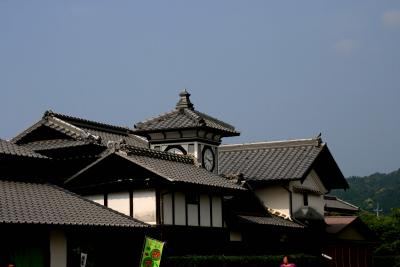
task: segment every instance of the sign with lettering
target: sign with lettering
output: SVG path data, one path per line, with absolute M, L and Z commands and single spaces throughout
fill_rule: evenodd
M 140 267 L 159 267 L 160 265 L 161 257 L 164 244 L 164 242 L 154 239 L 147 237 L 145 237 L 145 241 L 144 245 L 142 258 L 141 260 Z

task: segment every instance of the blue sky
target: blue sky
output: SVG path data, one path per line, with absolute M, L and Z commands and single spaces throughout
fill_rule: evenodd
M 232 143 L 307 138 L 321 133 L 345 175 L 366 175 L 377 171 L 387 172 L 400 168 L 400 1 L 373 1 L 293 1 L 119 1 L 84 0 L 74 1 L 30 1 L 0 0 L 0 138 L 9 139 L 41 118 L 46 109 L 108 123 L 132 127 L 134 123 L 173 109 L 178 99 L 178 93 L 185 87 L 191 93 L 195 108 L 232 124 L 242 133 L 240 137 L 225 139 L 224 143 Z

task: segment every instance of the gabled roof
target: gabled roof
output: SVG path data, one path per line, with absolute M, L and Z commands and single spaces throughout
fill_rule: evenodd
M 175 110 L 166 113 L 142 122 L 135 124 L 135 133 L 139 135 L 145 135 L 146 133 L 175 130 L 188 129 L 211 129 L 214 131 L 218 132 L 223 136 L 237 136 L 239 134 L 232 125 L 228 124 L 210 116 L 195 110 L 193 105 L 189 99 L 190 95 L 186 90 L 180 93 L 180 99 L 176 106 Z
M 83 146 L 88 144 L 89 143 L 83 141 L 70 139 L 53 139 L 49 140 L 44 140 L 31 142 L 26 144 L 22 145 L 22 147 L 31 149 L 35 151 L 42 151 L 56 149 L 70 147 Z
M 281 218 L 277 216 L 256 216 L 240 215 L 238 216 L 242 223 L 252 224 L 261 225 L 267 225 L 284 227 L 297 228 L 305 228 L 304 226 L 298 223 L 291 221 L 290 220 Z
M 359 207 L 358 207 L 343 200 L 335 196 L 325 195 L 324 197 L 325 207 L 325 211 L 341 212 L 348 213 L 355 213 L 359 211 Z
M 246 224 L 262 226 L 275 226 L 295 228 L 304 228 L 304 225 L 294 221 L 287 216 L 285 216 L 275 210 L 268 208 L 263 205 L 265 205 L 251 189 L 241 193 L 233 196 L 224 198 L 224 212 L 228 225 L 231 224 L 235 225 L 240 224 Z
M 354 241 L 358 241 L 362 240 L 363 242 L 368 241 L 366 242 L 374 243 L 378 241 L 378 239 L 375 233 L 357 216 L 325 216 L 326 230 L 327 233 L 332 235 L 335 239 L 342 239 Z
M 94 143 L 106 146 L 109 141 L 119 141 L 123 139 L 125 142 L 131 145 L 143 147 L 148 147 L 147 141 L 142 138 L 135 135 L 131 129 L 102 123 L 55 113 L 51 111 L 46 111 L 41 120 L 11 140 L 13 142 L 19 144 L 24 144 L 32 142 L 41 141 L 47 137 L 41 135 L 41 139 L 37 140 L 30 140 L 29 136 L 41 127 L 45 126 L 54 130 L 62 134 L 65 137 L 60 137 L 57 139 L 74 139 L 75 141 L 79 141 L 87 143 Z M 76 143 L 71 142 L 72 147 L 76 145 Z M 47 149 L 51 149 L 50 145 Z M 68 144 L 65 141 L 64 144 Z
M 170 182 L 175 183 L 179 183 L 195 185 L 199 185 L 224 189 L 245 190 L 243 187 L 225 178 L 213 173 L 209 172 L 203 168 L 195 165 L 195 161 L 192 157 L 183 155 L 178 155 L 166 152 L 157 151 L 150 149 L 141 148 L 124 145 L 117 149 L 111 149 L 107 152 L 104 153 L 102 157 L 64 182 L 67 184 L 77 179 L 90 169 L 96 168 L 96 165 L 104 161 L 104 159 L 112 155 L 116 155 L 121 158 L 141 167 Z M 114 166 L 110 166 L 111 170 Z
M 34 152 L 33 150 L 20 146 L 19 146 L 8 141 L 2 140 L 0 138 L 0 154 L 7 155 L 25 157 L 30 158 L 34 158 L 45 159 L 48 158 L 44 156 Z
M 327 225 L 327 232 L 330 233 L 337 233 L 341 231 L 348 226 L 354 222 L 355 222 L 358 217 L 356 216 L 326 216 L 325 219 L 325 221 Z
M 301 179 L 312 164 L 324 146 L 313 139 L 306 140 L 281 141 L 275 142 L 266 142 L 232 145 L 222 145 L 219 149 L 219 173 L 228 174 L 243 174 L 244 178 L 250 180 L 272 180 Z
M 147 227 L 148 225 L 142 222 L 108 208 L 86 199 L 68 191 L 52 185 L 44 184 L 29 183 L 5 181 L 0 180 L 0 223 L 27 224 L 60 225 L 87 226 L 129 227 Z
M 317 138 L 296 140 L 269 142 L 229 145 L 222 145 L 219 149 L 219 173 L 226 175 L 242 175 L 245 180 L 256 182 L 263 182 L 303 180 L 313 168 L 317 171 L 324 184 L 328 189 L 337 188 L 348 188 L 348 184 L 329 151 L 326 144 L 318 137 Z M 330 173 L 325 173 L 327 169 Z M 325 175 L 327 178 L 321 177 Z

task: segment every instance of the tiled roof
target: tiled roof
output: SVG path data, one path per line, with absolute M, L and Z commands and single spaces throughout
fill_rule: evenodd
M 54 139 L 52 140 L 44 140 L 32 142 L 22 145 L 23 147 L 33 149 L 31 150 L 37 151 L 41 151 L 69 147 L 73 147 L 86 145 L 89 143 L 82 141 L 70 139 Z
M 343 200 L 338 198 L 335 196 L 330 196 L 326 195 L 324 196 L 325 208 L 327 210 L 343 210 L 352 212 L 356 212 L 360 210 L 359 209 L 358 207 L 347 202 Z
M 184 91 L 180 94 L 181 98 L 176 107 L 176 109 L 169 112 L 139 123 L 135 124 L 135 133 L 138 134 L 168 130 L 187 129 L 210 128 L 218 131 L 225 136 L 235 136 L 239 134 L 232 125 L 228 124 L 210 116 L 195 110 L 189 99 L 190 94 Z
M 28 148 L 23 147 L 12 143 L 8 141 L 2 140 L 0 138 L 0 154 L 10 155 L 15 156 L 19 156 L 33 158 L 39 158 L 44 159 L 48 157 L 46 157 L 41 155 Z
M 237 216 L 242 220 L 242 222 L 261 225 L 281 226 L 282 227 L 300 228 L 304 228 L 304 226 L 290 220 L 281 218 L 276 216 L 269 216 L 271 217 L 263 216 L 252 216 L 241 215 Z
M 245 179 L 250 180 L 291 180 L 302 179 L 311 166 L 314 161 L 325 145 L 320 142 L 320 139 L 305 139 L 301 140 L 255 143 L 234 145 L 222 145 L 219 149 L 219 173 L 227 175 L 242 174 Z
M 147 224 L 139 221 L 117 212 L 91 201 L 85 199 L 75 194 L 55 186 L 43 184 L 26 183 L 5 181 L 0 181 L 0 223 L 29 224 L 61 225 L 98 226 L 121 227 L 147 227 Z
M 355 216 L 326 216 L 325 219 L 326 225 L 327 223 L 327 228 L 326 228 L 328 233 L 337 233 L 341 231 L 356 220 L 359 217 Z
M 182 163 L 183 162 L 170 161 L 157 158 L 143 156 L 139 156 L 134 154 L 130 154 L 126 156 L 122 154 L 120 155 L 139 165 L 162 177 L 163 177 L 172 182 L 181 182 L 183 183 L 200 185 L 232 189 L 244 190 L 244 188 L 220 176 L 210 172 L 201 167 L 198 167 L 192 164 Z
M 111 149 L 109 153 L 104 153 L 103 157 L 99 159 L 67 180 L 66 184 L 75 179 L 87 170 L 94 167 L 99 162 L 110 155 L 115 154 L 127 160 L 146 169 L 151 172 L 171 182 L 185 183 L 188 184 L 208 186 L 221 188 L 239 190 L 245 190 L 243 187 L 225 178 L 213 173 L 209 172 L 203 168 L 195 165 L 195 161 L 192 157 L 183 155 L 178 155 L 166 152 L 157 151 L 150 149 L 141 148 L 122 145 L 122 147 L 115 150 Z
M 52 112 L 53 111 L 46 111 L 42 119 L 38 122 L 17 136 L 12 139 L 12 142 L 17 143 L 25 143 L 23 139 L 41 126 L 46 126 L 55 130 L 73 139 L 90 143 L 96 143 L 104 145 L 107 145 L 108 141 L 126 140 L 124 141 L 131 145 L 142 147 L 148 147 L 147 141 L 140 137 L 133 134 L 132 129 L 110 125 L 69 116 Z M 74 143 L 70 144 L 74 146 Z

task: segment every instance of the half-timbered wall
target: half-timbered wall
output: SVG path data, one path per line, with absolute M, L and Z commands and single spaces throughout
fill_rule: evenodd
M 162 223 L 169 225 L 184 225 L 191 226 L 214 227 L 223 227 L 222 206 L 222 197 L 217 195 L 195 194 L 189 194 L 187 195 L 181 192 L 168 192 L 163 194 L 162 195 Z

